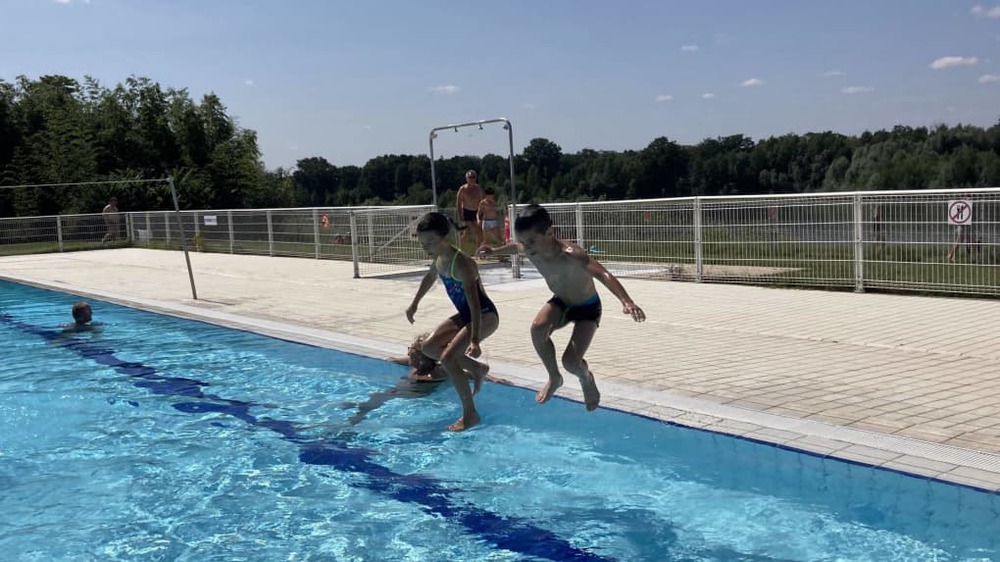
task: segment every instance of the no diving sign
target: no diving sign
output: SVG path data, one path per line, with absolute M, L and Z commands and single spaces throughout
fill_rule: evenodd
M 970 225 L 972 221 L 973 212 L 971 200 L 960 199 L 958 200 L 950 200 L 948 203 L 948 220 L 949 224 L 961 226 Z

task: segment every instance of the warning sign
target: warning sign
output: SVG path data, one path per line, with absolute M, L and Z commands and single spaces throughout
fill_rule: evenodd
M 964 199 L 950 200 L 948 203 L 948 220 L 949 224 L 961 226 L 970 225 L 972 222 L 973 213 L 972 202 Z

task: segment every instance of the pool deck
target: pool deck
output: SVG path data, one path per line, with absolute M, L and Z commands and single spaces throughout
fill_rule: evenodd
M 603 395 L 602 405 L 670 421 L 1000 492 L 1000 301 L 758 288 L 743 286 L 625 279 L 625 287 L 648 315 L 648 322 L 638 325 L 620 313 L 616 299 L 601 287 L 606 313 L 588 357 Z M 402 314 L 417 288 L 412 277 L 353 279 L 351 263 L 322 260 L 191 253 L 199 300 L 193 301 L 182 253 L 131 248 L 72 253 L 0 257 L 0 277 L 119 303 L 377 357 L 403 352 L 408 341 L 454 312 L 442 289 L 436 286 L 423 301 L 413 327 Z M 524 387 L 539 389 L 547 378 L 529 341 L 528 326 L 540 306 L 551 296 L 541 280 L 491 284 L 486 288 L 501 311 L 501 328 L 482 345 L 494 373 Z M 579 384 L 570 376 L 558 395 L 580 400 Z M 559 351 L 566 345 L 569 329 L 554 336 Z M 484 424 L 489 424 L 490 411 L 482 411 Z

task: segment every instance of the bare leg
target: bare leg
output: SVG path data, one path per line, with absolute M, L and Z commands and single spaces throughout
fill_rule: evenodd
M 481 421 L 473 400 L 474 390 L 478 391 L 489 370 L 488 365 L 465 355 L 471 337 L 469 325 L 459 327 L 454 320 L 450 319 L 440 325 L 425 342 L 422 351 L 431 358 L 439 359 L 443 368 L 448 375 L 461 401 L 463 413 L 460 419 L 447 428 L 451 431 L 461 431 L 472 427 Z M 481 337 L 483 340 L 497 330 L 499 322 L 497 314 L 487 314 L 482 316 Z M 473 377 L 473 389 L 469 385 L 469 375 Z
M 596 322 L 588 321 L 580 321 L 575 326 L 568 346 L 562 358 L 564 368 L 578 377 L 581 383 L 586 409 L 591 411 L 597 408 L 600 402 L 600 394 L 592 373 L 583 357 L 590 345 L 596 332 L 598 326 Z
M 468 377 L 459 365 L 458 359 L 452 354 L 446 354 L 441 360 L 442 365 L 448 374 L 459 397 L 462 405 L 462 417 L 447 428 L 451 431 L 462 431 L 477 425 L 480 421 L 480 417 L 475 407 L 472 390 L 470 389 Z M 465 339 L 460 336 L 455 339 Z
M 549 379 L 547 383 L 536 395 L 536 403 L 543 404 L 549 400 L 563 383 L 563 379 L 558 367 L 554 345 L 551 339 L 550 335 L 558 326 L 562 313 L 561 309 L 547 302 L 536 316 L 531 327 L 531 334 L 533 345 L 547 372 Z

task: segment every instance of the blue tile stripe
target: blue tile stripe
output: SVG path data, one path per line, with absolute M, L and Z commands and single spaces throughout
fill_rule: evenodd
M 290 421 L 256 417 L 248 413 L 255 403 L 226 399 L 203 391 L 209 384 L 201 381 L 159 374 L 154 367 L 118 359 L 113 350 L 95 343 L 66 337 L 61 332 L 28 324 L 5 313 L 0 313 L 0 322 L 45 339 L 78 354 L 82 357 L 135 379 L 134 385 L 156 394 L 197 399 L 172 405 L 181 412 L 196 414 L 215 412 L 227 414 L 255 426 L 270 430 L 300 447 L 299 459 L 306 464 L 328 466 L 341 471 L 362 474 L 368 478 L 350 484 L 403 502 L 421 505 L 426 512 L 441 516 L 461 525 L 495 547 L 534 557 L 556 561 L 606 561 L 615 560 L 574 546 L 550 531 L 536 526 L 524 519 L 497 514 L 451 497 L 460 490 L 448 488 L 443 482 L 418 474 L 400 474 L 371 460 L 376 452 L 369 449 L 352 446 L 348 440 L 333 438 L 311 438 L 304 435 L 299 425 Z

